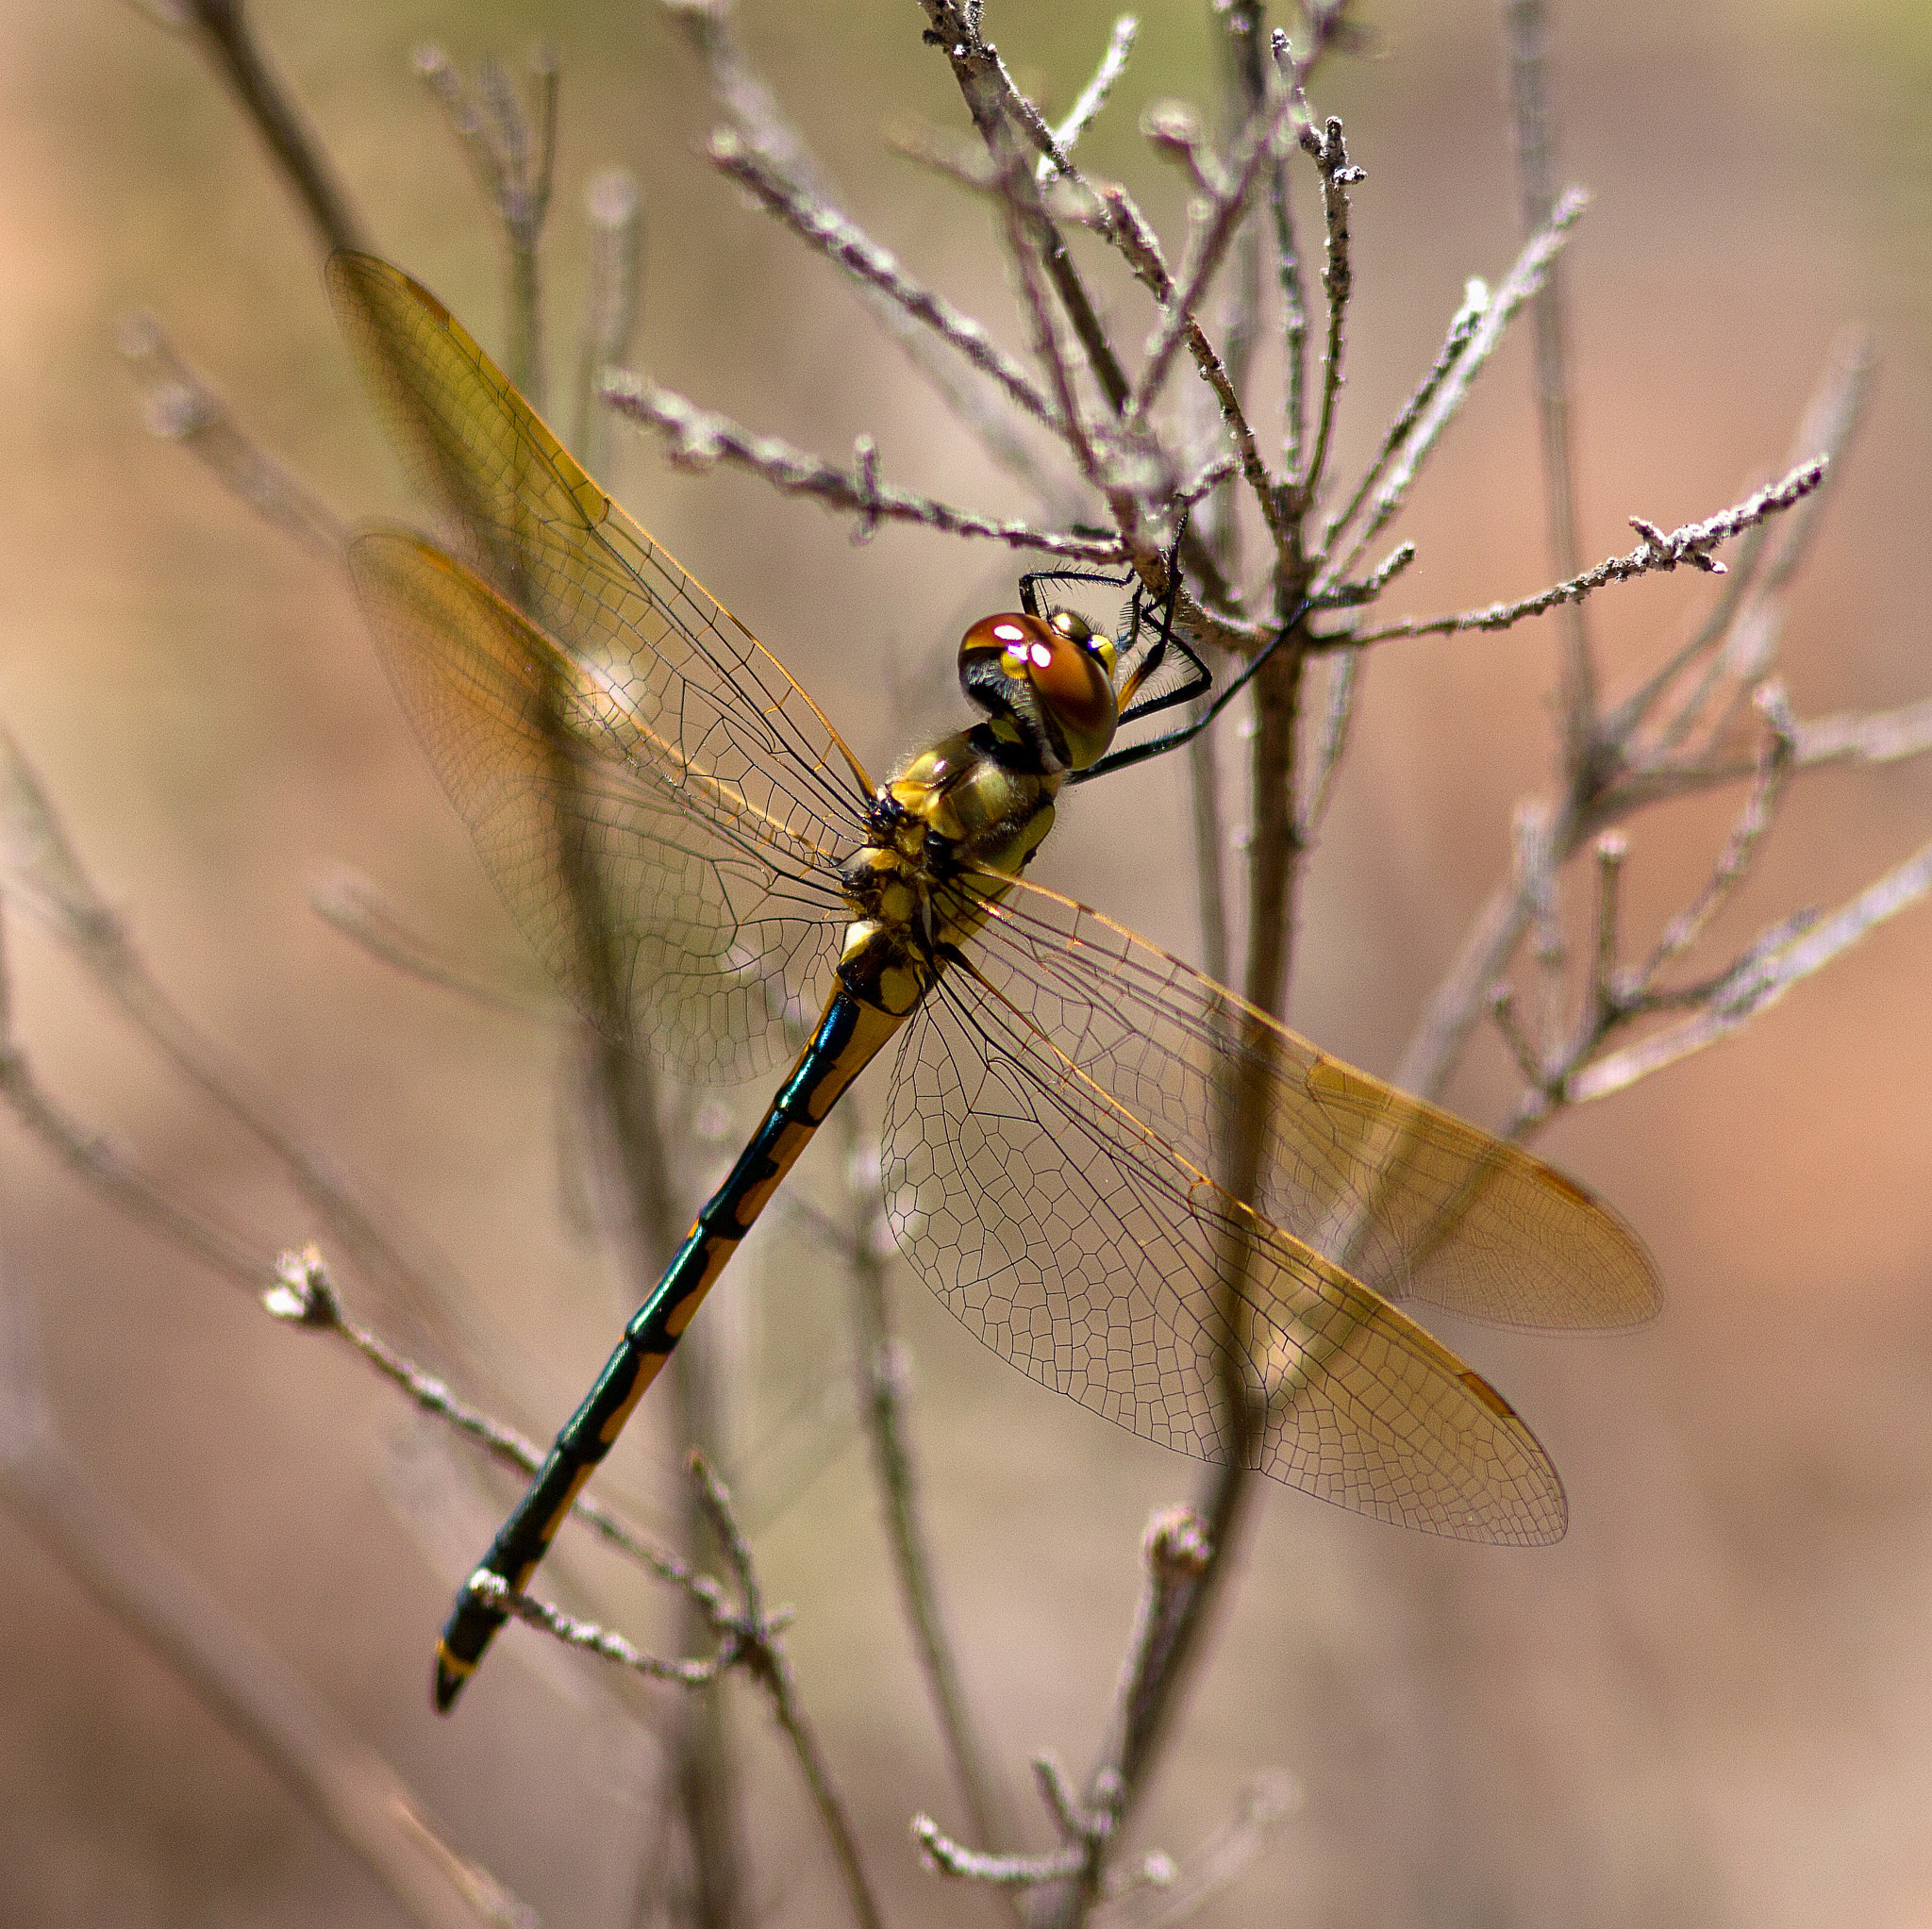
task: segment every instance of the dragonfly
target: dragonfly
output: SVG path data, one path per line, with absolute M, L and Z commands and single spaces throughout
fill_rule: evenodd
M 438 1648 L 433 1697 L 447 1711 L 508 1614 L 487 1575 L 522 1593 L 580 1491 L 767 1203 L 860 1071 L 893 1044 L 880 1149 L 886 1216 L 903 1251 L 955 1316 L 1030 1378 L 1147 1438 L 1208 1461 L 1229 1453 L 1306 1493 L 1389 1522 L 1464 1540 L 1537 1545 L 1561 1537 L 1568 1505 L 1550 1456 L 1503 1396 L 1404 1309 L 1415 1301 L 1506 1324 L 1613 1328 L 1648 1319 L 1658 1302 L 1652 1262 L 1609 1206 L 1521 1149 L 1344 1064 L 1119 923 L 1026 877 L 1066 783 L 1102 767 L 1122 719 L 1137 716 L 1165 636 L 1128 645 L 1037 595 L 966 630 L 958 669 L 978 720 L 923 747 L 877 782 L 798 681 L 591 479 L 443 304 L 403 272 L 365 254 L 338 254 L 327 271 L 335 305 L 405 464 L 458 534 L 447 546 L 400 524 L 367 525 L 350 542 L 352 581 L 395 691 L 503 900 L 564 990 L 597 1026 L 696 1081 L 782 1073 L 765 1113 L 456 1602 Z

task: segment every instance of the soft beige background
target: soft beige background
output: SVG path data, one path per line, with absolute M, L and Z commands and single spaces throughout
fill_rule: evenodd
M 1548 1149 L 1617 1201 L 1655 1247 L 1671 1299 L 1641 1338 L 1557 1341 L 1453 1334 L 1540 1429 L 1569 1482 L 1575 1525 L 1560 1549 L 1532 1555 L 1440 1548 L 1274 1491 L 1259 1513 L 1243 1588 L 1137 1838 L 1185 1855 L 1263 1765 L 1291 1770 L 1307 1802 L 1208 1920 L 1311 1924 L 1917 1924 L 1932 1909 L 1932 1275 L 1930 912 L 1920 908 L 1718 1051 L 1558 1129 Z M 350 514 L 401 507 L 400 488 L 333 335 L 308 238 L 234 110 L 192 55 L 126 7 L 6 9 L 0 212 L 0 707 L 158 973 L 224 1055 L 452 1276 L 519 1409 L 554 1425 L 616 1324 L 614 1289 L 560 1213 L 556 1041 L 372 965 L 304 906 L 318 860 L 358 863 L 435 930 L 515 972 L 524 956 L 395 712 L 344 590 L 145 431 L 112 341 L 117 316 L 151 306 L 256 430 Z M 1628 548 L 1631 511 L 1672 524 L 1709 511 L 1776 462 L 1834 332 L 1862 319 L 1884 358 L 1869 424 L 1793 609 L 1787 670 L 1801 714 L 1931 692 L 1932 29 L 1910 0 L 1636 5 L 1557 9 L 1564 172 L 1598 195 L 1569 259 L 1586 552 Z M 389 1394 L 94 1202 L 10 1125 L 0 1137 L 6 1286 L 32 1295 L 57 1420 L 91 1473 L 398 1767 L 463 1844 L 557 1923 L 628 1921 L 653 1759 L 594 1680 L 517 1636 L 449 1724 L 427 1712 L 428 1645 L 482 1516 L 439 1507 L 436 1470 Z M 684 50 L 654 8 L 423 5 L 259 10 L 262 29 L 385 248 L 498 341 L 496 256 L 470 182 L 407 66 L 427 36 L 467 63 L 552 34 L 564 57 L 563 139 L 549 277 L 556 369 L 572 355 L 583 179 L 614 159 L 642 178 L 651 252 L 639 362 L 704 401 L 835 456 L 873 431 L 890 476 L 971 504 L 1017 507 L 841 291 L 692 157 L 712 118 Z M 0 1518 L 0 1920 L 18 1924 L 390 1922 L 400 1917 L 339 1845 L 26 1536 Z M 1140 1526 L 1194 1471 L 1035 1390 L 970 1342 L 905 1278 L 923 1454 L 943 1580 L 971 1684 L 1038 1844 L 1023 1763 L 1041 1745 L 1090 1758 L 1132 1609 Z M 1304 899 L 1294 1020 L 1331 1047 L 1384 1072 L 1506 853 L 1509 807 L 1547 769 L 1548 626 L 1506 638 L 1387 647 L 1370 675 L 1355 757 Z M 897 1615 L 862 1453 L 849 1438 L 807 1485 L 758 1440 L 802 1389 L 849 1372 L 839 1287 L 791 1255 L 734 1279 L 705 1316 L 743 1346 L 745 1488 L 772 1594 L 796 1602 L 799 1677 L 898 1919 L 992 1921 L 991 1904 L 922 1875 L 905 1829 L 914 1809 L 961 1822 Z M 1515 246 L 1494 4 L 1375 6 L 1392 58 L 1325 76 L 1361 164 L 1344 474 L 1431 351 L 1469 274 L 1498 274 Z M 641 518 L 783 655 L 879 762 L 904 739 L 884 690 L 1010 591 L 1005 557 L 901 531 L 857 551 L 821 511 L 736 476 L 681 477 L 632 444 L 616 476 Z M 752 46 L 863 221 L 1016 345 L 1024 339 L 980 212 L 878 149 L 894 109 L 958 125 L 958 101 L 910 3 L 746 8 Z M 256 1153 L 179 1087 L 18 918 L 8 925 L 18 1030 L 44 1080 L 151 1169 L 272 1249 L 311 1228 Z M 1407 522 L 1424 555 L 1395 603 L 1416 612 L 1526 590 L 1545 576 L 1522 345 L 1502 358 Z M 1842 898 L 1932 833 L 1925 772 L 1821 778 L 1796 794 L 1728 933 Z M 1049 874 L 1184 951 L 1194 946 L 1178 773 L 1160 769 L 1068 810 Z M 837 1887 L 758 1705 L 733 1691 L 752 1770 L 757 1897 L 777 1921 L 837 1920 Z M 1204 8 L 1163 4 L 1091 158 L 1133 179 L 1170 227 L 1178 200 L 1131 133 L 1149 96 L 1206 92 Z M 1103 8 L 1007 4 L 989 24 L 1024 80 L 1063 106 L 1104 42 Z M 1700 806 L 1641 825 L 1628 875 L 1634 942 L 1695 888 L 1727 817 Z M 1594 609 L 1610 689 L 1626 688 L 1696 590 L 1674 581 L 1630 590 Z M 1486 1046 L 1457 1090 L 1477 1116 L 1499 1116 L 1503 1060 Z M 648 1499 L 670 1488 L 637 1457 L 623 1475 Z

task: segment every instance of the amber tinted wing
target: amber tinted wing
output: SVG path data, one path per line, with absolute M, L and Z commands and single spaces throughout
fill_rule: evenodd
M 751 634 L 610 502 L 443 306 L 403 273 L 368 256 L 337 255 L 327 271 L 338 311 L 408 470 L 442 511 L 468 563 L 542 633 L 584 692 L 598 692 L 579 713 L 593 762 L 618 757 L 634 773 L 652 772 L 662 804 L 680 797 L 728 840 L 759 844 L 765 866 L 817 875 L 858 841 L 872 782 L 808 697 Z M 721 1033 L 710 1006 L 687 1011 L 695 1032 L 683 1055 L 691 1069 L 729 1076 L 765 1069 L 781 1054 L 767 1024 L 736 1044 Z M 485 854 L 538 950 L 555 960 L 563 911 L 554 886 L 537 884 L 534 860 Z M 795 937 L 776 949 L 727 946 L 717 972 L 765 976 L 774 1009 L 797 990 Z M 637 1028 L 676 1045 L 675 1006 L 660 995 Z M 658 841 L 700 881 L 708 857 L 685 852 L 659 811 Z M 707 932 L 738 923 L 740 901 L 726 894 L 694 928 Z M 674 899 L 660 889 L 651 917 L 675 949 Z
M 397 694 L 503 895 L 552 973 L 588 1014 L 699 1076 L 736 1077 L 768 1070 L 795 1049 L 791 1034 L 814 1016 L 837 945 L 837 866 L 714 775 L 691 763 L 640 751 L 640 726 L 613 684 L 591 666 L 561 652 L 467 567 L 411 531 L 375 527 L 352 541 L 351 574 Z M 603 1011 L 605 985 L 613 987 L 620 1009 Z
M 1022 881 L 991 914 L 973 954 L 989 981 L 1051 1036 L 1085 1076 L 1197 1168 L 1225 1177 L 1231 1128 L 1224 1096 L 1244 1076 L 1257 1080 L 1260 1157 L 1252 1203 L 1272 1222 L 1389 1299 L 1416 1298 L 1462 1314 L 1528 1328 L 1624 1327 L 1652 1317 L 1660 1298 L 1653 1263 L 1635 1233 L 1600 1201 L 1533 1156 L 1436 1107 L 1336 1061 L 1203 975 L 1088 907 Z
M 1037 1380 L 1144 1437 L 1204 1459 L 1223 1458 L 1228 1393 L 1221 1361 L 1234 1358 L 1246 1399 L 1266 1408 L 1254 1460 L 1265 1472 L 1316 1496 L 1374 1517 L 1457 1538 L 1535 1544 L 1559 1538 L 1567 1517 L 1560 1481 L 1536 1438 L 1489 1385 L 1381 1296 L 1241 1208 L 1085 1075 L 1040 1022 L 1066 1023 L 1043 986 L 1004 971 L 997 988 L 967 960 L 945 972 L 915 1018 L 896 1068 L 885 1141 L 888 1215 L 902 1244 L 950 1309 L 984 1341 Z

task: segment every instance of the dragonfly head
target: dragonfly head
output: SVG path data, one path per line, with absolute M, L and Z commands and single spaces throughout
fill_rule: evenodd
M 982 618 L 968 630 L 960 645 L 959 676 L 966 696 L 991 716 L 995 731 L 1033 740 L 1061 769 L 1084 770 L 1098 760 L 1109 745 L 1119 716 L 1113 679 L 1115 644 L 1071 609 L 1055 609 L 1044 619 L 1023 613 L 1003 613 Z

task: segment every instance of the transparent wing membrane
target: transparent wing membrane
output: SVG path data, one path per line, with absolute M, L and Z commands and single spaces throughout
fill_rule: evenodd
M 365 256 L 337 255 L 328 269 L 337 308 L 413 477 L 442 509 L 471 566 L 492 585 L 502 604 L 458 589 L 455 561 L 405 560 L 396 532 L 361 539 L 375 595 L 412 575 L 410 593 L 375 615 L 399 692 L 525 933 L 589 1014 L 606 1026 L 652 1043 L 694 1076 L 739 1077 L 768 1070 L 786 1056 L 785 1022 L 803 997 L 815 1014 L 832 945 L 838 865 L 861 839 L 871 780 L 804 691 L 741 624 L 608 500 L 440 302 L 397 270 Z M 614 955 L 600 961 L 570 929 L 597 887 Z M 600 963 L 621 975 L 619 1009 L 607 1006 Z M 585 866 L 574 876 L 548 868 L 567 860 Z
M 1648 1320 L 1659 1303 L 1653 1266 L 1638 1238 L 1602 1203 L 1524 1151 L 1332 1058 L 1218 985 L 1088 906 L 1022 880 L 991 914 L 974 953 L 990 984 L 1055 1039 L 1085 1076 L 1204 1172 L 1224 1176 L 1232 1149 L 1227 1097 L 1244 1077 L 1258 1082 L 1259 1158 L 1253 1203 L 1263 1215 L 1388 1298 L 1417 1298 L 1462 1314 L 1529 1328 L 1621 1327 Z
M 410 531 L 375 529 L 352 543 L 351 571 L 397 694 L 499 890 L 541 957 L 587 1016 L 700 1078 L 738 1078 L 771 1070 L 795 1051 L 795 1025 L 811 1022 L 837 952 L 837 867 L 774 818 L 677 759 L 657 755 L 594 669 L 565 656 L 465 567 Z M 616 988 L 620 1008 L 605 1010 L 605 987 Z
M 612 711 L 634 721 L 641 745 L 745 793 L 769 817 L 817 848 L 851 847 L 873 783 L 810 699 L 755 638 L 625 515 L 580 467 L 458 322 L 406 274 L 367 256 L 336 255 L 328 269 L 341 317 L 413 476 L 479 553 L 467 557 L 504 596 L 571 654 L 608 677 Z
M 1244 1210 L 1086 1078 L 1034 1015 L 1040 993 L 1010 979 L 1004 996 L 966 968 L 949 973 L 928 996 L 900 1054 L 890 1104 L 884 1165 L 889 1216 L 899 1240 L 949 1308 L 984 1342 L 1036 1380 L 1141 1436 L 1201 1459 L 1224 1459 L 1231 1432 L 1223 1356 L 1237 1360 L 1241 1396 L 1264 1416 L 1253 1457 L 1261 1472 L 1350 1509 L 1455 1538 L 1533 1544 L 1559 1538 L 1567 1518 L 1559 1478 L 1535 1438 L 1491 1389 L 1393 1305 L 1307 1248 Z

